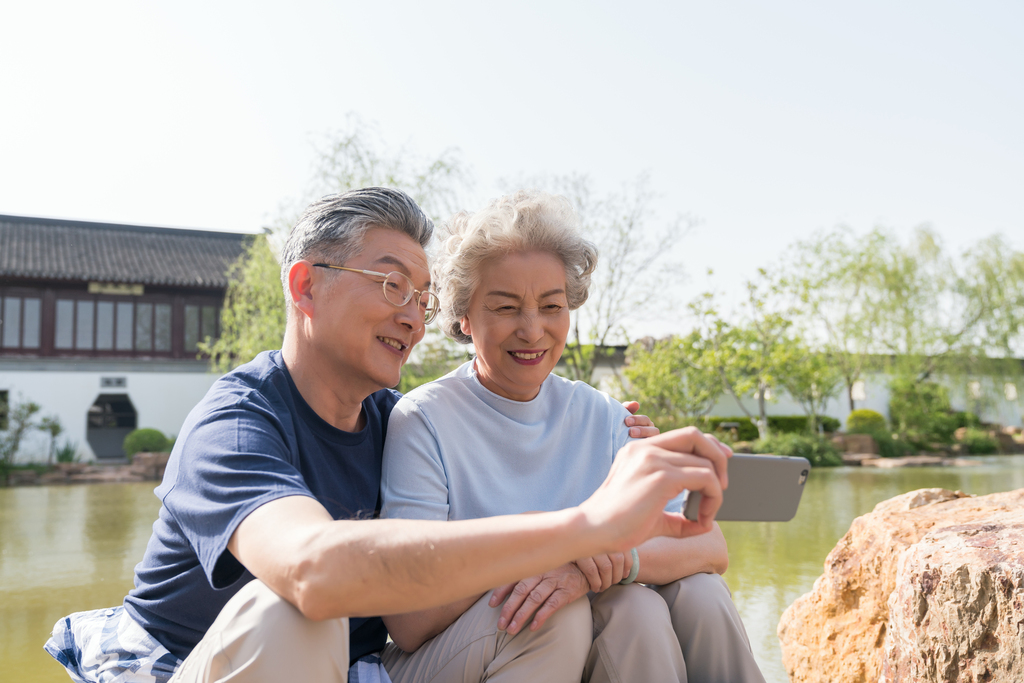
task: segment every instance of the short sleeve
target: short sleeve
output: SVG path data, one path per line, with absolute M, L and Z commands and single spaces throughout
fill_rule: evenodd
M 411 399 L 403 398 L 396 405 L 391 414 L 384 448 L 381 490 L 382 502 L 381 517 L 432 520 L 447 520 L 449 513 L 449 497 L 448 484 L 435 431 L 422 411 Z
M 168 489 L 162 496 L 164 505 L 195 552 L 211 586 L 222 587 L 231 583 L 241 575 L 243 568 L 226 550 L 232 534 L 243 519 L 255 509 L 275 499 L 295 495 L 313 496 L 292 459 L 279 422 L 270 410 L 242 402 L 238 405 L 222 408 L 210 414 L 189 432 L 177 455 L 173 480 L 164 484 Z

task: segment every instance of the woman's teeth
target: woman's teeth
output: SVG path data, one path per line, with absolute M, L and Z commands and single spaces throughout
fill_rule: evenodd
M 514 357 L 525 360 L 532 360 L 538 358 L 543 355 L 544 351 L 533 353 L 524 353 L 512 351 L 511 353 Z

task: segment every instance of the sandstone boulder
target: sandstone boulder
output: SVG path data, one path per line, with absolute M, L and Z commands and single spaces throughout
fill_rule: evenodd
M 897 575 L 900 561 L 906 552 L 932 531 L 980 523 L 1024 508 L 1024 490 L 979 497 L 942 489 L 925 489 L 904 494 L 878 504 L 872 512 L 854 520 L 849 531 L 826 558 L 824 572 L 816 581 L 811 592 L 797 599 L 783 614 L 778 629 L 784 664 L 792 682 L 875 683 L 883 674 L 890 619 L 890 597 L 897 588 Z M 904 650 L 893 645 L 892 651 L 895 658 Z
M 898 563 L 895 589 L 889 599 L 889 625 L 885 641 L 882 682 L 932 681 L 978 683 L 985 681 L 1021 681 L 1024 676 L 1024 576 L 1024 508 L 990 517 L 980 522 L 934 530 L 905 552 Z

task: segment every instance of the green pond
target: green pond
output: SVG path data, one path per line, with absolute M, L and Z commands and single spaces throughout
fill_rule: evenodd
M 132 586 L 132 570 L 143 554 L 158 507 L 152 484 L 110 484 L 54 487 L 0 488 L 0 679 L 25 683 L 69 681 L 64 672 L 41 648 L 56 620 L 71 612 L 117 605 Z M 756 655 L 769 683 L 786 682 L 775 631 L 780 615 L 793 600 L 809 590 L 822 569 L 823 560 L 856 516 L 869 512 L 879 501 L 919 488 L 942 487 L 979 495 L 1024 487 L 1024 456 L 978 458 L 978 467 L 882 470 L 847 468 L 813 471 L 796 518 L 790 523 L 723 523 L 730 550 L 730 567 L 726 577 L 745 623 Z

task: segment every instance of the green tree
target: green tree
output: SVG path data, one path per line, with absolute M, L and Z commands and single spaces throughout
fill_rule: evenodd
M 640 402 L 646 412 L 663 424 L 663 428 L 671 428 L 690 423 L 708 413 L 722 392 L 722 382 L 717 372 L 702 365 L 706 340 L 697 332 L 681 337 L 673 336 L 657 341 L 647 338 L 634 342 L 627 351 L 627 364 L 623 372 L 628 380 L 631 397 Z
M 581 174 L 537 177 L 518 182 L 517 186 L 538 187 L 567 197 L 576 207 L 585 236 L 596 244 L 599 252 L 598 267 L 592 278 L 588 302 L 573 314 L 569 338 L 563 353 L 567 376 L 571 379 L 592 383 L 595 366 L 602 354 L 610 355 L 611 344 L 628 344 L 630 340 L 625 323 L 656 313 L 664 314 L 673 307 L 673 298 L 668 293 L 682 277 L 683 267 L 673 256 L 674 249 L 693 222 L 688 216 L 678 216 L 666 222 L 659 221 L 653 209 L 657 194 L 651 188 L 649 176 L 643 173 L 620 190 L 599 194 L 589 176 Z
M 871 268 L 881 235 L 875 232 L 863 239 L 857 239 L 848 228 L 839 228 L 794 245 L 785 261 L 789 264 L 782 283 L 797 297 L 796 321 L 803 341 L 826 354 L 844 382 L 850 410 L 855 410 L 853 388 L 870 363 L 872 334 L 871 311 L 866 298 L 872 275 Z
M 304 207 L 312 198 L 366 186 L 389 186 L 407 191 L 435 222 L 451 213 L 462 204 L 471 184 L 469 172 L 455 149 L 448 149 L 435 158 L 420 156 L 404 148 L 393 148 L 386 144 L 375 127 L 350 114 L 342 128 L 315 142 L 315 161 L 309 188 L 302 198 L 282 206 L 279 216 L 265 234 L 254 237 L 230 271 L 231 278 L 222 315 L 221 338 L 201 344 L 200 350 L 210 356 L 212 370 L 224 372 L 250 360 L 261 351 L 280 347 L 284 334 L 286 310 L 275 246 L 281 245 Z
M 267 233 L 248 239 L 240 258 L 229 269 L 229 283 L 221 316 L 221 336 L 215 340 L 208 339 L 199 343 L 199 351 L 209 356 L 212 369 L 224 373 L 250 360 L 264 350 L 280 348 L 284 334 L 286 315 L 280 277 L 280 266 L 271 248 Z
M 39 426 L 35 419 L 41 408 L 38 404 L 30 401 L 21 401 L 9 407 L 7 429 L 0 433 L 0 464 L 9 465 L 13 463 L 25 435 Z
M 704 351 L 701 367 L 715 370 L 720 378 L 725 392 L 732 396 L 740 409 L 758 429 L 759 438 L 766 439 L 770 434 L 766 410 L 772 391 L 790 360 L 791 347 L 788 332 L 792 324 L 790 308 L 784 305 L 784 291 L 775 275 L 761 268 L 758 280 L 747 281 L 747 298 L 742 308 L 739 325 L 730 323 L 719 310 L 714 293 L 706 293 L 689 305 L 698 322 L 698 332 L 704 339 Z M 756 417 L 746 406 L 740 398 L 752 394 L 758 404 Z
M 830 354 L 813 351 L 800 340 L 792 337 L 789 341 L 789 348 L 778 372 L 778 383 L 795 400 L 800 404 L 808 418 L 808 432 L 815 432 L 818 428 L 820 415 L 824 415 L 828 402 L 835 397 L 843 386 L 844 378 L 843 369 Z

